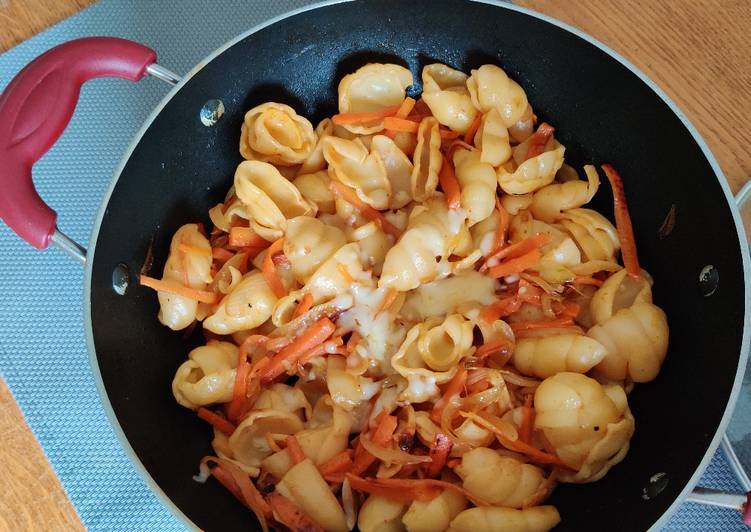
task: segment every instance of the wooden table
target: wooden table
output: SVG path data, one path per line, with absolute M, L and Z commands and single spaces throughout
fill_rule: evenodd
M 560 19 L 589 33 L 619 52 L 644 71 L 673 98 L 698 128 L 717 158 L 735 192 L 751 175 L 751 37 L 751 3 L 747 0 L 693 0 L 689 1 L 621 0 L 518 0 L 520 4 Z M 3 473 L 4 486 L 0 498 L 0 530 L 81 530 L 83 526 L 4 384 L 0 380 L 0 469 Z M 93 0 L 0 0 L 0 52 L 7 49 L 37 32 L 88 5 Z

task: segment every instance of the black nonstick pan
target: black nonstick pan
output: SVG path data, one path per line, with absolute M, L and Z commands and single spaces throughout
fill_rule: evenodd
M 540 119 L 555 125 L 570 165 L 611 162 L 624 178 L 642 262 L 656 280 L 654 298 L 669 316 L 671 346 L 661 375 L 629 397 L 637 428 L 628 457 L 597 483 L 559 486 L 550 500 L 562 513 L 561 529 L 643 530 L 663 523 L 697 481 L 721 439 L 739 388 L 745 365 L 749 259 L 739 215 L 719 167 L 701 139 L 679 111 L 642 73 L 599 43 L 552 20 L 506 4 L 448 0 L 375 0 L 324 4 L 296 11 L 238 37 L 204 60 L 175 87 L 153 113 L 125 155 L 102 206 L 87 253 L 57 230 L 55 216 L 32 189 L 31 166 L 58 138 L 73 111 L 81 83 L 95 76 L 112 75 L 137 80 L 148 73 L 176 83 L 179 79 L 157 64 L 154 52 L 129 41 L 102 38 L 73 41 L 49 52 L 24 69 L 0 98 L 0 215 L 17 233 L 39 248 L 55 243 L 86 263 L 85 318 L 93 369 L 116 430 L 150 485 L 178 515 L 204 530 L 237 530 L 254 526 L 254 517 L 217 483 L 193 483 L 199 459 L 210 452 L 210 427 L 173 400 L 169 385 L 177 367 L 202 339 L 199 331 L 187 339 L 158 324 L 158 299 L 135 282 L 150 248 L 153 252 L 153 272 L 161 272 L 173 232 L 187 221 L 207 220 L 207 208 L 221 201 L 239 162 L 238 137 L 244 111 L 267 100 L 285 102 L 315 122 L 336 112 L 336 87 L 340 77 L 371 61 L 399 63 L 411 69 L 417 81 L 423 64 L 443 62 L 466 72 L 485 63 L 499 64 L 524 88 Z M 593 206 L 613 219 L 609 193 L 602 192 Z M 673 206 L 676 224 L 668 236 L 658 231 Z M 199 119 L 217 106 L 220 99 L 225 113 L 216 121 Z

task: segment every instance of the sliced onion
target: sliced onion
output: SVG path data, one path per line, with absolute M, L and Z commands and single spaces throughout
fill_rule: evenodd
M 388 465 L 395 464 L 406 465 L 430 462 L 431 458 L 426 455 L 413 455 L 397 449 L 380 447 L 371 441 L 365 434 L 361 434 L 359 440 L 364 449 L 369 453 L 375 457 Z
M 355 504 L 355 500 L 348 478 L 345 477 L 342 486 L 342 504 L 346 520 L 346 524 L 349 530 L 353 530 L 357 521 L 357 513 Z
M 333 318 L 343 311 L 349 309 L 353 304 L 353 300 L 351 296 L 348 297 L 338 297 L 331 301 L 317 305 L 301 316 L 276 329 L 270 336 L 277 337 L 287 336 L 294 338 L 306 330 L 312 325 L 323 317 Z
M 532 387 L 536 388 L 542 381 L 522 376 L 516 373 L 510 371 L 501 369 L 503 370 L 499 370 L 505 381 L 508 383 L 524 387 Z

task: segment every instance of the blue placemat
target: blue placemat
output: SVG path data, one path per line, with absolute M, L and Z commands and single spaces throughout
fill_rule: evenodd
M 134 532 L 183 530 L 182 524 L 158 502 L 127 460 L 104 415 L 88 365 L 82 317 L 83 270 L 55 249 L 37 253 L 0 224 L 0 293 L 4 298 L 0 310 L 0 370 L 86 526 L 91 530 L 111 530 Z M 217 46 L 264 20 L 311 2 L 305 0 L 140 2 L 104 0 L 0 56 L 0 89 L 27 63 L 52 46 L 81 36 L 110 35 L 133 39 L 156 49 L 162 64 L 182 75 Z M 59 142 L 34 168 L 39 193 L 58 211 L 60 228 L 78 242 L 86 244 L 102 196 L 116 166 L 137 129 L 168 90 L 162 82 L 149 78 L 138 84 L 115 80 L 97 80 L 85 85 L 76 114 Z M 736 512 L 684 504 L 670 522 L 667 530 L 745 530 Z M 719 451 L 702 480 L 704 486 L 741 491 L 724 457 Z

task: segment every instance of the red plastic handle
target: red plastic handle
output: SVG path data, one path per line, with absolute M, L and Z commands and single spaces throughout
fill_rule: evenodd
M 82 84 L 93 78 L 109 76 L 138 81 L 146 74 L 146 68 L 156 62 L 156 53 L 147 47 L 129 40 L 109 37 L 90 37 L 67 42 L 44 53 L 19 72 L 0 96 L 0 217 L 22 238 L 37 248 L 42 249 L 47 247 L 55 230 L 57 214 L 39 197 L 32 180 L 32 166 L 55 143 L 66 127 L 75 109 Z

